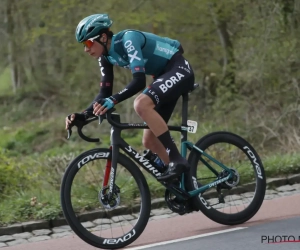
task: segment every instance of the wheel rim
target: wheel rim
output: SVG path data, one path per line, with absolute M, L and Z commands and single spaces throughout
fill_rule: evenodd
M 100 201 L 103 197 L 103 193 L 106 187 L 102 188 L 103 179 L 106 163 L 106 159 L 96 159 L 85 163 L 84 166 L 69 174 L 69 178 L 72 182 L 71 188 L 66 188 L 66 194 L 65 204 L 69 203 L 66 213 L 71 223 L 70 225 L 79 236 L 85 239 L 93 239 L 94 242 L 102 242 L 102 244 L 124 244 L 135 236 L 137 231 L 134 229 L 138 226 L 140 217 L 142 212 L 142 204 L 141 193 L 137 183 L 131 172 L 118 163 L 115 184 L 118 188 L 119 192 L 116 196 L 116 204 L 105 207 Z M 88 219 L 87 214 L 92 214 L 92 219 Z
M 207 147 L 201 149 L 234 171 L 237 175 L 236 179 L 223 183 L 217 185 L 217 186 L 206 191 L 201 196 L 206 201 L 205 206 L 210 209 L 212 208 L 223 214 L 232 215 L 236 215 L 248 209 L 256 196 L 258 182 L 255 167 L 249 156 L 241 149 L 239 145 L 235 145 L 235 143 L 223 142 L 211 143 L 205 146 Z M 195 177 L 194 183 L 204 185 L 216 180 L 222 176 L 221 174 L 224 170 L 210 160 L 204 157 L 207 162 L 217 170 L 218 175 L 215 175 L 205 167 L 203 163 L 198 161 L 198 165 L 194 170 L 193 176 Z

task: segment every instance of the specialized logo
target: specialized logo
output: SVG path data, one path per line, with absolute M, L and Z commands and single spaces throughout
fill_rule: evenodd
M 152 84 L 159 83 L 157 82 L 162 82 L 163 80 L 163 78 L 158 78 L 160 79 L 156 79 Z
M 186 64 L 189 70 L 190 70 L 190 66 L 188 61 L 186 60 L 185 59 L 185 64 Z
M 162 175 L 161 174 L 155 167 L 153 167 L 149 162 L 149 160 L 145 159 L 143 156 L 138 154 L 135 150 L 130 147 L 132 146 L 127 146 L 129 147 L 124 149 L 128 150 L 126 151 L 134 155 L 134 158 L 140 163 L 154 175 L 157 177 Z
M 167 147 L 166 151 L 169 156 L 170 153 L 170 149 L 168 148 Z M 172 137 L 173 143 L 174 141 Z
M 141 123 L 128 123 L 129 126 L 136 127 L 143 127 L 147 124 Z
M 115 175 L 114 168 L 111 168 L 110 177 L 110 183 L 109 192 L 112 193 L 113 193 L 114 181 Z
M 127 50 L 128 55 L 130 58 L 130 63 L 131 63 L 135 60 L 141 61 L 140 60 L 142 59 L 136 55 L 138 55 L 138 52 L 132 44 L 132 42 L 133 41 L 129 40 L 125 42 L 124 45 L 124 46 Z M 133 54 L 129 54 L 132 52 L 133 52 Z
M 222 179 L 220 179 L 210 184 L 209 183 L 209 188 L 216 186 L 219 184 L 228 180 L 230 176 L 228 174 L 228 176 Z
M 168 91 L 168 89 L 172 88 L 173 86 L 174 85 L 182 79 L 185 75 L 182 74 L 178 72 L 176 72 L 176 76 L 169 77 L 171 78 L 167 80 L 166 79 L 165 83 L 160 85 L 159 87 L 162 91 L 164 93 Z

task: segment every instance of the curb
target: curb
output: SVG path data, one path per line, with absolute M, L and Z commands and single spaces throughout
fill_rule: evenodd
M 18 234 L 26 232 L 31 232 L 35 230 L 48 229 L 54 228 L 56 227 L 68 225 L 67 221 L 63 218 L 57 218 L 57 219 L 46 221 L 48 220 L 42 220 L 25 222 L 13 224 L 5 227 L 0 227 L 0 236 L 5 235 L 9 235 Z M 85 213 L 79 216 L 79 220 L 82 222 L 92 221 L 98 219 L 99 217 L 103 212 L 104 211 L 95 211 L 91 212 Z M 166 207 L 165 200 L 164 198 L 160 198 L 156 199 L 151 200 L 151 209 L 156 209 Z M 126 213 L 127 208 L 125 207 L 120 207 L 119 209 L 115 209 L 116 212 L 112 215 L 118 215 Z
M 68 225 L 67 221 L 63 218 L 58 218 L 56 219 L 47 221 L 47 220 L 32 221 L 14 224 L 4 227 L 0 227 L 0 236 L 5 235 L 9 235 L 18 234 L 26 232 L 31 232 L 35 230 L 56 228 L 56 227 Z M 287 185 L 291 185 L 295 184 L 300 183 L 300 174 L 290 176 L 281 178 L 271 178 L 267 179 L 267 189 L 274 189 L 281 186 Z M 104 212 L 101 211 L 95 211 L 91 212 L 85 213 L 79 216 L 80 221 L 83 222 L 92 221 L 98 219 L 100 214 Z M 151 200 L 151 209 L 156 209 L 160 208 L 167 207 L 164 198 L 160 198 Z M 122 207 L 116 210 L 116 215 L 123 214 L 125 213 L 127 208 Z

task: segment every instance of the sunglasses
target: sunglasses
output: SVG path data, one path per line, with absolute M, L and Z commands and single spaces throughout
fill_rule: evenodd
M 100 35 L 98 35 L 94 37 L 82 42 L 82 45 L 83 43 L 85 47 L 90 48 L 93 46 L 94 42 Z

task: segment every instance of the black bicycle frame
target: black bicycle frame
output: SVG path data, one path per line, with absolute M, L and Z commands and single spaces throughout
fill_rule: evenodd
M 127 129 L 150 129 L 147 125 L 143 123 L 120 123 L 120 114 L 108 113 L 106 117 L 109 123 L 112 125 L 111 130 L 111 137 L 110 139 L 112 148 L 112 152 L 110 182 L 108 183 L 115 183 L 115 174 L 117 169 L 117 165 L 119 154 L 119 150 L 120 148 L 133 159 L 137 163 L 155 178 L 159 177 L 161 174 L 157 168 L 151 164 L 149 160 L 146 159 L 131 147 L 121 136 L 122 130 Z M 181 142 L 187 141 L 187 132 L 188 128 L 187 124 L 188 110 L 188 94 L 184 94 L 182 97 L 182 126 L 168 126 L 170 131 L 176 131 L 181 132 Z M 178 195 L 188 195 L 188 193 L 185 193 L 184 190 L 179 189 L 176 187 L 171 187 L 171 184 L 167 184 L 166 187 L 173 189 L 175 188 L 174 192 Z M 113 195 L 113 185 L 110 184 L 109 195 Z
M 110 178 L 110 188 L 109 195 L 113 196 L 113 183 L 115 183 L 115 176 L 120 148 L 133 159 L 137 163 L 155 178 L 159 177 L 161 174 L 157 168 L 153 165 L 146 159 L 131 147 L 121 136 L 122 130 L 127 129 L 150 129 L 147 125 L 143 123 L 120 123 L 120 115 L 108 112 L 106 116 L 108 122 L 112 125 L 111 130 L 112 161 L 112 164 Z M 187 135 L 188 127 L 187 123 L 188 109 L 188 93 L 182 96 L 183 99 L 182 104 L 182 126 L 168 126 L 170 131 L 176 131 L 181 132 L 181 144 L 182 146 L 181 151 L 184 157 L 186 157 L 187 149 L 191 150 L 194 149 L 208 158 L 230 173 L 227 177 L 226 177 L 203 186 L 195 190 L 188 192 L 185 191 L 184 182 L 184 176 L 183 174 L 181 182 L 182 186 L 181 188 L 170 183 L 160 183 L 163 185 L 177 196 L 182 198 L 187 199 L 200 193 L 203 192 L 211 187 L 223 182 L 227 181 L 233 175 L 230 169 L 225 166 L 209 155 L 204 152 L 200 149 L 191 143 L 187 141 Z M 202 159 L 204 164 L 213 172 L 217 175 L 210 165 Z
M 111 125 L 111 144 L 112 152 L 111 167 L 109 187 L 109 196 L 113 197 L 113 188 L 115 181 L 115 177 L 120 148 L 136 162 L 156 179 L 161 174 L 157 168 L 151 164 L 151 162 L 135 151 L 121 136 L 122 130 L 129 129 L 150 129 L 145 123 L 121 123 L 119 114 L 112 113 L 114 109 L 110 110 L 104 115 L 99 116 L 99 123 L 102 123 L 102 120 L 106 118 Z M 182 95 L 182 126 L 168 126 L 169 131 L 174 131 L 181 132 L 181 152 L 183 157 L 186 157 L 187 153 L 187 149 L 192 150 L 192 149 L 196 150 L 201 154 L 205 156 L 229 172 L 228 176 L 220 180 L 215 181 L 190 192 L 185 192 L 184 181 L 184 174 L 182 175 L 181 188 L 172 184 L 162 182 L 161 184 L 163 185 L 177 196 L 182 198 L 187 199 L 200 193 L 203 192 L 211 187 L 228 180 L 233 175 L 231 170 L 203 151 L 191 143 L 187 141 L 188 125 L 187 126 L 188 112 L 188 93 Z M 89 138 L 82 133 L 82 127 L 98 118 L 97 117 L 93 117 L 84 122 L 78 121 L 74 124 L 77 126 L 77 130 L 80 137 L 89 142 L 99 142 L 99 138 Z M 200 159 L 213 173 L 218 174 L 204 159 Z M 72 129 L 68 129 L 68 140 L 72 133 Z M 193 86 L 196 88 L 197 84 Z

